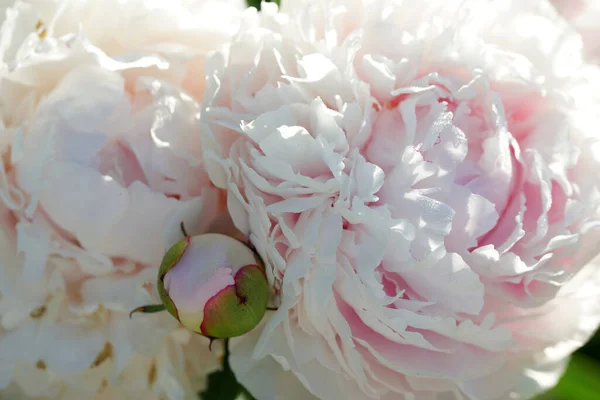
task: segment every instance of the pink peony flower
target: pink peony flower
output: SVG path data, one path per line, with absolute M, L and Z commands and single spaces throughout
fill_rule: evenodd
M 263 12 L 247 11 L 240 31 L 231 44 L 208 59 L 208 85 L 204 100 L 202 141 L 207 171 L 215 185 L 228 191 L 228 209 L 238 229 L 247 234 L 266 264 L 270 283 L 280 299 L 279 308 L 260 329 L 234 343 L 231 363 L 237 377 L 259 399 L 524 399 L 553 385 L 563 371 L 569 354 L 586 341 L 600 321 L 600 261 L 589 262 L 598 252 L 598 115 L 597 88 L 581 72 L 595 67 L 583 63 L 578 38 L 546 1 L 452 1 L 334 0 L 289 2 L 281 14 L 273 4 L 263 4 Z
M 144 283 L 154 282 L 165 250 L 182 237 L 178 226 L 183 220 L 191 234 L 202 233 L 213 216 L 225 210 L 219 190 L 213 186 L 204 171 L 199 132 L 200 101 L 204 90 L 203 64 L 208 52 L 227 40 L 234 31 L 244 2 L 219 0 L 164 2 L 142 1 L 17 1 L 12 8 L 2 8 L 3 21 L 0 33 L 0 147 L 2 154 L 0 173 L 0 397 L 19 398 L 36 397 L 68 399 L 106 398 L 195 399 L 208 371 L 219 367 L 219 360 L 208 352 L 208 340 L 185 330 L 167 314 L 130 319 L 128 313 L 137 306 L 158 301 L 157 293 Z

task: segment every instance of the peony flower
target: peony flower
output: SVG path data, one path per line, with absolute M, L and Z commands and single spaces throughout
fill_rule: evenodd
M 237 378 L 259 399 L 508 399 L 525 399 L 555 384 L 572 352 L 585 342 L 600 321 L 600 261 L 589 262 L 597 255 L 598 225 L 598 90 L 582 71 L 596 68 L 582 61 L 580 40 L 546 1 L 464 1 L 336 0 L 288 2 L 280 13 L 273 4 L 264 4 L 262 13 L 247 9 L 238 35 L 226 47 L 209 58 L 202 119 L 202 142 L 207 172 L 216 186 L 227 190 L 228 209 L 237 228 L 247 235 L 265 262 L 269 282 L 280 302 L 278 310 L 257 330 L 234 342 L 231 363 Z
M 187 331 L 167 314 L 128 319 L 131 309 L 158 300 L 156 287 L 145 283 L 156 282 L 159 264 L 166 250 L 181 237 L 179 226 L 183 220 L 191 234 L 203 233 L 214 216 L 225 210 L 219 190 L 213 186 L 204 171 L 199 132 L 200 101 L 204 90 L 203 66 L 207 53 L 228 39 L 235 30 L 244 2 L 216 0 L 167 2 L 137 1 L 39 1 L 18 1 L 11 7 L 2 9 L 3 20 L 0 37 L 0 146 L 2 154 L 0 177 L 0 397 L 19 398 L 38 397 L 68 399 L 106 398 L 191 399 L 203 387 L 206 373 L 219 366 L 219 359 L 208 352 L 208 340 Z
M 573 25 L 574 29 L 578 31 L 581 35 L 583 40 L 585 56 L 591 61 L 600 62 L 600 40 L 597 39 L 600 32 L 600 25 L 599 21 L 600 15 L 600 1 L 596 0 L 551 0 L 551 2 L 559 13 Z

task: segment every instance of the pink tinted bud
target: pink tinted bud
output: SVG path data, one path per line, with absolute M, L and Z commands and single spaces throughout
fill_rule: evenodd
M 167 309 L 174 316 L 187 328 L 206 336 L 218 338 L 238 336 L 247 332 L 258 324 L 266 311 L 268 298 L 268 285 L 263 265 L 252 250 L 240 241 L 221 234 L 206 234 L 186 238 L 173 246 L 166 254 L 159 273 L 158 284 L 161 298 Z

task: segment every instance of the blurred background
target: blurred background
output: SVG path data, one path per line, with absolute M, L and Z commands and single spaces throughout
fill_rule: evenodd
M 538 396 L 535 400 L 600 400 L 600 333 L 597 333 L 591 341 L 573 356 L 566 372 L 557 386 L 552 390 L 542 396 Z M 260 0 L 248 0 L 248 5 L 260 8 Z
M 573 355 L 569 367 L 559 383 L 554 389 L 543 395 L 535 399 L 538 400 L 600 400 L 600 334 L 596 333 L 595 337 L 585 346 Z

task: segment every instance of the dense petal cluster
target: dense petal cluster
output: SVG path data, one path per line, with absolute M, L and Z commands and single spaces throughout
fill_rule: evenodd
M 227 190 L 227 207 L 237 227 L 248 236 L 266 263 L 269 280 L 280 301 L 279 308 L 260 330 L 236 342 L 231 363 L 239 379 L 260 399 L 320 398 L 327 399 L 523 399 L 554 384 L 565 365 L 566 357 L 586 340 L 598 325 L 600 277 L 598 263 L 590 262 L 597 252 L 599 181 L 593 172 L 599 168 L 597 88 L 587 79 L 590 67 L 581 58 L 581 39 L 549 4 L 538 0 L 474 1 L 331 0 L 287 2 L 281 12 L 272 4 L 263 3 L 263 11 L 246 10 L 241 31 L 229 45 L 208 60 L 201 135 L 206 169 L 215 186 Z
M 32 0 L 20 1 L 2 9 L 0 41 L 0 247 L 0 389 L 10 398 L 38 397 L 68 399 L 102 398 L 191 399 L 204 384 L 206 372 L 218 367 L 220 361 L 207 351 L 208 340 L 185 330 L 166 313 L 130 320 L 127 313 L 139 305 L 159 302 L 155 288 L 144 284 L 154 282 L 165 250 L 182 237 L 178 227 L 183 220 L 191 234 L 202 233 L 212 218 L 225 210 L 220 191 L 213 186 L 204 171 L 199 129 L 200 107 L 205 82 L 203 68 L 206 55 L 234 34 L 244 1 L 92 1 Z

